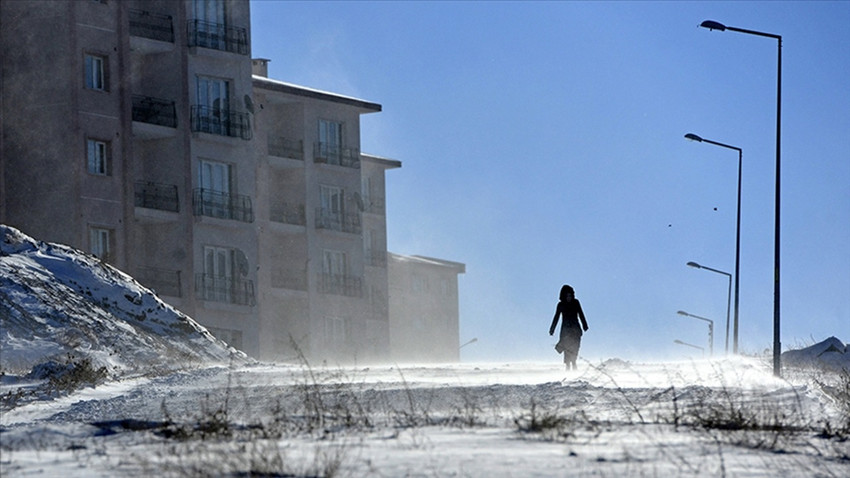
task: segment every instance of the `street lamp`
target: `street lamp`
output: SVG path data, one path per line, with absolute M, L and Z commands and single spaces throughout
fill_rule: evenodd
M 735 296 L 734 317 L 733 350 L 734 355 L 738 353 L 738 324 L 740 271 L 740 232 L 741 210 L 742 158 L 742 149 L 737 147 L 714 141 L 702 138 L 696 134 L 688 133 L 685 138 L 692 141 L 703 142 L 738 151 L 738 172 L 737 195 L 736 241 L 735 266 Z M 726 350 L 728 353 L 728 322 L 727 325 L 727 339 Z M 730 288 L 731 286 L 731 275 L 730 277 Z
M 727 276 L 729 283 L 727 295 L 726 333 L 725 351 L 728 355 L 729 349 L 729 340 L 730 318 L 730 309 L 731 295 L 732 277 L 729 273 L 701 265 L 692 261 L 687 263 L 687 266 L 699 269 L 703 269 Z M 734 328 L 735 333 L 733 341 L 735 345 L 733 353 L 737 354 L 737 321 Z M 736 322 L 737 320 L 737 314 L 736 316 Z
M 684 342 L 680 340 L 677 339 L 673 341 L 673 342 L 680 345 L 686 346 L 697 349 L 702 351 L 703 357 L 704 355 L 704 348 L 699 346 Z
M 773 350 L 774 376 L 781 376 L 781 364 L 780 355 L 781 351 L 780 334 L 780 185 L 780 181 L 781 107 L 781 72 L 782 58 L 781 51 L 783 38 L 779 35 L 727 26 L 715 21 L 708 20 L 702 22 L 699 26 L 710 30 L 731 31 L 776 39 L 778 44 L 777 80 L 776 151 L 775 194 L 775 220 L 774 269 L 774 337 Z
M 690 314 L 684 311 L 680 310 L 676 313 L 683 316 L 694 318 L 708 322 L 709 328 L 709 342 L 710 356 L 713 356 L 713 348 L 714 326 L 714 321 L 710 319 Z

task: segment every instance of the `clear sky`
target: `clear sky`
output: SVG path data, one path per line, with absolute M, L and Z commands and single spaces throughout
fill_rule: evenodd
M 383 112 L 362 116 L 362 151 L 402 161 L 403 168 L 387 171 L 388 244 L 392 252 L 431 256 L 466 263 L 468 272 L 460 277 L 461 341 L 480 339 L 463 349 L 463 360 L 557 359 L 548 330 L 562 283 L 573 285 L 591 326 L 582 343 L 583 358 L 683 358 L 700 352 L 674 343 L 676 339 L 707 348 L 707 323 L 675 314 L 680 309 L 715 321 L 715 353 L 724 350 L 728 277 L 686 266 L 688 260 L 731 273 L 735 264 L 737 152 L 683 139 L 689 132 L 743 149 L 740 291 L 740 349 L 752 353 L 772 349 L 777 40 L 697 27 L 704 20 L 782 35 L 781 337 L 784 347 L 806 345 L 833 335 L 850 341 L 850 2 L 284 2 L 252 1 L 252 56 L 270 58 L 269 77 L 381 103 Z

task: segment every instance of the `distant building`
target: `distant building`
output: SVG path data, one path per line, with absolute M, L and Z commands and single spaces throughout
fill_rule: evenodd
M 251 59 L 249 0 L 148 0 L 0 2 L 0 67 L 0 221 L 39 239 L 67 244 L 90 252 L 125 271 L 234 346 L 262 360 L 292 360 L 300 354 L 311 360 L 379 362 L 390 358 L 389 296 L 384 171 L 401 167 L 401 162 L 360 152 L 360 115 L 381 112 L 381 104 L 268 79 L 268 59 Z
M 389 252 L 389 274 L 390 290 L 389 303 L 391 356 L 397 362 L 453 362 L 459 360 L 459 318 L 458 275 L 466 272 L 465 264 L 421 256 L 406 256 Z

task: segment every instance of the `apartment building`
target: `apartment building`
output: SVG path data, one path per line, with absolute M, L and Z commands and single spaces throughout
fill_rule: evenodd
M 459 316 L 458 275 L 466 272 L 465 264 L 446 260 L 414 255 L 413 256 L 388 253 L 388 270 L 390 287 L 389 304 L 391 357 L 398 362 L 455 362 L 459 360 L 460 351 L 459 336 Z
M 230 343 L 261 359 L 289 359 L 302 352 L 307 358 L 346 361 L 387 359 L 388 345 L 386 250 L 386 220 L 383 211 L 383 172 L 401 163 L 359 153 L 359 115 L 381 111 L 381 105 L 268 80 L 265 73 L 266 60 L 251 61 L 248 0 L 160 0 L 3 2 L 0 9 L 2 27 L 2 142 L 0 220 L 40 239 L 64 243 L 86 250 L 126 271 Z

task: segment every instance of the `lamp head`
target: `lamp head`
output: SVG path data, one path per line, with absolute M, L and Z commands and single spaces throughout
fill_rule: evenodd
M 676 314 L 684 316 L 688 316 L 691 315 L 686 312 L 681 310 L 680 310 L 676 312 L 678 313 Z
M 701 22 L 700 27 L 707 28 L 710 30 L 715 30 L 724 31 L 726 30 L 726 26 L 718 22 L 710 20 L 706 20 L 706 21 Z
M 704 140 L 701 137 L 697 135 L 692 133 L 689 133 L 685 135 L 685 139 L 692 141 L 701 142 Z
M 702 267 L 701 265 L 695 262 L 691 261 L 686 264 L 687 266 L 699 269 L 703 268 Z

